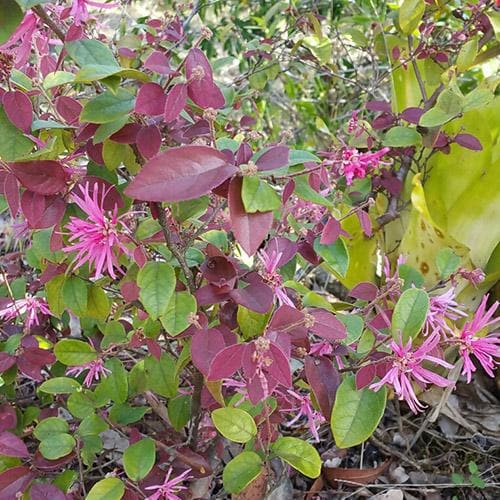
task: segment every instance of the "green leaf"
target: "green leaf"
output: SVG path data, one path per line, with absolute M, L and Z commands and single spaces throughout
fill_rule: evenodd
M 26 155 L 33 149 L 33 142 L 24 136 L 24 134 L 11 123 L 6 114 L 2 106 L 0 106 L 0 128 L 1 132 L 0 137 L 0 159 L 7 161 L 13 161 Z
M 125 472 L 130 479 L 134 481 L 139 481 L 145 477 L 151 470 L 154 465 L 156 457 L 155 442 L 150 438 L 145 438 L 135 443 L 126 449 L 123 456 L 123 461 Z
M 50 89 L 64 84 L 71 83 L 75 80 L 75 74 L 64 71 L 56 71 L 48 74 L 45 77 L 42 85 L 45 90 L 49 90 Z
M 71 394 L 75 392 L 81 388 L 81 384 L 77 381 L 73 379 L 66 377 L 55 377 L 44 382 L 40 385 L 39 390 L 46 393 L 53 394 Z
M 54 353 L 58 361 L 68 366 L 76 366 L 85 364 L 97 359 L 97 354 L 94 348 L 84 341 L 73 339 L 62 339 L 54 346 Z
M 128 340 L 123 324 L 118 321 L 110 321 L 106 323 L 104 330 L 104 337 L 101 343 L 101 348 L 106 349 L 113 344 L 117 344 L 126 343 Z
M 112 477 L 101 480 L 94 485 L 87 495 L 86 500 L 120 500 L 123 496 L 125 492 L 125 487 L 123 483 L 119 478 Z
M 114 121 L 99 125 L 94 135 L 93 140 L 93 144 L 97 144 L 101 143 L 123 127 L 128 121 L 128 116 L 124 116 Z
M 447 113 L 439 108 L 432 108 L 426 112 L 420 117 L 419 124 L 424 127 L 435 127 L 440 126 L 444 124 L 453 119 L 455 115 Z
M 331 268 L 342 277 L 345 277 L 349 266 L 349 255 L 345 244 L 343 240 L 339 237 L 333 244 L 327 245 L 320 244 L 320 236 L 314 242 L 314 249 L 317 254 L 322 257 Z
M 246 443 L 256 436 L 257 432 L 257 428 L 254 419 L 245 411 L 237 408 L 228 407 L 224 408 L 219 408 L 213 411 L 211 415 L 212 420 L 216 428 L 223 436 L 232 441 L 240 443 Z
M 329 208 L 333 207 L 332 203 L 312 188 L 309 184 L 307 175 L 301 175 L 294 178 L 295 186 L 294 192 L 297 196 L 302 199 Z
M 414 287 L 418 288 L 422 286 L 424 282 L 424 278 L 422 274 L 417 270 L 413 267 L 407 264 L 402 264 L 398 266 L 398 274 L 400 278 L 404 281 L 403 291 L 410 288 Z
M 95 414 L 92 414 L 85 417 L 80 424 L 78 429 L 78 433 L 81 437 L 92 435 L 97 435 L 109 429 L 109 425 L 99 416 Z
M 262 469 L 262 460 L 258 454 L 252 451 L 244 451 L 232 459 L 225 467 L 223 471 L 223 481 L 224 489 L 229 493 L 239 493 L 261 473 Z
M 390 129 L 386 134 L 383 143 L 384 146 L 395 147 L 405 147 L 415 145 L 421 143 L 422 137 L 415 129 L 401 126 L 397 126 Z
M 69 396 L 67 403 L 68 409 L 73 416 L 82 419 L 90 415 L 94 412 L 96 406 L 93 399 L 90 396 L 91 392 L 75 392 Z
M 436 103 L 436 107 L 440 109 L 446 113 L 453 116 L 457 116 L 461 113 L 463 109 L 464 97 L 451 88 L 447 88 L 440 94 L 438 98 Z
M 66 278 L 64 274 L 62 274 L 55 277 L 51 280 L 45 285 L 45 290 L 47 299 L 50 309 L 51 313 L 59 318 L 64 311 L 64 303 L 62 295 L 62 289 Z
M 110 408 L 109 413 L 109 417 L 111 421 L 120 425 L 128 425 L 137 422 L 143 418 L 145 414 L 149 411 L 149 408 L 144 406 L 138 407 L 133 407 L 128 404 L 115 404 Z
M 70 57 L 75 61 L 78 66 L 82 67 L 91 66 L 91 65 L 120 67 L 109 47 L 103 43 L 97 40 L 87 39 L 81 39 L 76 41 L 66 42 L 65 47 Z
M 111 122 L 123 117 L 124 115 L 128 115 L 134 108 L 135 96 L 129 92 L 121 88 L 114 94 L 110 90 L 96 96 L 86 103 L 80 115 L 81 122 L 87 122 L 101 124 Z
M 237 311 L 237 321 L 244 339 L 254 338 L 263 332 L 266 325 L 269 319 L 269 314 L 261 314 L 246 308 L 240 305 Z
M 0 45 L 4 44 L 14 32 L 23 19 L 24 15 L 22 10 L 15 0 L 3 0 L 0 4 Z
M 393 313 L 391 326 L 392 334 L 395 340 L 399 341 L 400 337 L 404 343 L 410 338 L 415 337 L 421 329 L 425 321 L 429 307 L 429 299 L 428 295 L 424 290 L 416 288 L 410 288 L 402 293 L 396 305 Z
M 447 278 L 458 269 L 461 259 L 450 247 L 443 247 L 438 253 L 436 257 L 436 266 L 440 274 L 441 279 L 445 279 Z
M 87 284 L 81 279 L 75 276 L 69 276 L 64 282 L 62 289 L 62 298 L 65 305 L 68 308 L 77 316 L 83 316 L 87 313 L 88 297 L 88 293 Z
M 69 430 L 69 426 L 67 422 L 61 418 L 57 417 L 49 417 L 42 420 L 38 423 L 33 432 L 34 436 L 41 441 L 45 439 L 50 439 L 54 435 L 67 433 Z
M 470 68 L 473 64 L 476 57 L 478 53 L 478 38 L 473 38 L 464 44 L 461 48 L 457 57 L 456 65 L 459 72 L 463 72 Z
M 119 359 L 115 358 L 112 358 L 107 361 L 105 365 L 111 372 L 108 376 L 101 381 L 96 389 L 96 396 L 102 393 L 106 393 L 107 397 L 117 403 L 123 403 L 127 400 L 128 394 L 128 383 L 127 372 Z
M 363 442 L 370 437 L 380 421 L 384 412 L 386 403 L 386 391 L 385 387 L 377 392 L 375 392 L 367 388 L 360 390 L 356 389 L 354 376 L 347 376 L 337 390 L 334 406 L 332 410 L 331 421 L 331 428 L 336 444 L 340 448 L 347 448 L 355 446 Z
M 354 315 L 350 314 L 336 314 L 336 318 L 342 322 L 346 326 L 347 332 L 347 337 L 341 342 L 348 345 L 356 341 L 361 337 L 363 330 L 364 324 L 363 319 L 359 316 Z
M 308 151 L 304 150 L 289 150 L 289 161 L 288 166 L 293 166 L 305 163 L 306 162 L 314 162 L 319 163 L 321 160 L 314 154 Z
M 399 10 L 399 27 L 404 34 L 409 35 L 413 33 L 419 25 L 425 10 L 425 4 L 424 0 L 404 0 Z
M 105 320 L 109 314 L 110 310 L 110 303 L 108 298 L 106 294 L 102 288 L 96 285 L 91 285 L 88 290 L 87 299 L 87 306 L 85 314 L 82 316 L 93 318 L 100 320 Z
M 494 100 L 494 95 L 489 89 L 478 87 L 466 95 L 463 102 L 463 111 L 465 112 L 469 111 L 473 109 L 482 108 L 487 106 Z
M 292 437 L 280 437 L 271 445 L 271 451 L 307 477 L 316 478 L 320 475 L 322 462 L 318 452 L 310 443 L 300 439 Z
M 176 372 L 175 362 L 169 354 L 163 353 L 159 361 L 155 357 L 151 356 L 146 357 L 144 361 L 144 365 L 148 386 L 151 390 L 162 396 L 169 398 L 176 396 L 179 381 Z
M 242 186 L 242 199 L 246 213 L 264 212 L 278 209 L 281 205 L 281 199 L 271 186 L 265 181 L 260 179 L 256 176 L 244 176 Z
M 64 433 L 50 435 L 50 437 L 42 440 L 39 446 L 39 450 L 43 457 L 49 460 L 56 460 L 69 454 L 76 446 L 76 441 L 71 435 Z
M 140 299 L 149 315 L 153 320 L 158 318 L 166 312 L 170 299 L 174 291 L 176 282 L 175 273 L 172 267 L 168 264 L 164 262 L 148 262 L 145 266 L 140 269 L 137 278 L 137 284 L 140 288 Z
M 162 325 L 169 334 L 174 336 L 179 334 L 188 328 L 190 324 L 189 318 L 191 314 L 195 314 L 197 309 L 197 305 L 195 297 L 186 291 L 174 292 L 168 303 L 166 311 L 160 318 Z
M 181 431 L 187 424 L 190 418 L 191 412 L 191 396 L 187 395 L 181 395 L 171 399 L 168 403 L 168 416 L 170 421 L 172 425 L 177 431 Z

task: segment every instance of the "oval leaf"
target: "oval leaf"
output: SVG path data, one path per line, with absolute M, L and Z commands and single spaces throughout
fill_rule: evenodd
M 225 490 L 230 493 L 239 493 L 251 482 L 259 475 L 262 470 L 262 460 L 257 453 L 250 451 L 244 451 L 231 460 L 225 467 L 223 473 L 223 482 Z
M 154 320 L 165 313 L 175 288 L 176 279 L 174 270 L 169 264 L 162 262 L 148 262 L 145 266 L 140 269 L 137 278 L 137 283 L 140 288 L 140 299 L 149 315 Z
M 110 477 L 102 480 L 96 483 L 89 492 L 85 500 L 120 500 L 123 496 L 125 492 L 125 487 L 123 483 L 120 479 L 114 477 Z
M 246 443 L 257 435 L 257 428 L 254 420 L 248 413 L 243 410 L 236 408 L 227 407 L 217 409 L 212 412 L 212 419 L 215 426 L 220 433 L 226 438 L 239 443 Z
M 155 442 L 150 438 L 145 438 L 135 443 L 126 449 L 123 456 L 123 461 L 125 472 L 130 479 L 134 481 L 138 481 L 144 478 L 151 470 L 154 465 L 156 457 Z
M 320 475 L 322 462 L 318 452 L 312 445 L 305 441 L 294 437 L 279 437 L 273 444 L 271 448 L 272 452 L 281 458 L 286 462 L 306 476 L 314 479 Z
M 429 299 L 428 295 L 423 289 L 411 288 L 402 293 L 393 312 L 391 329 L 393 337 L 397 340 L 401 338 L 404 343 L 411 337 L 415 337 L 418 334 L 424 323 L 429 309 Z

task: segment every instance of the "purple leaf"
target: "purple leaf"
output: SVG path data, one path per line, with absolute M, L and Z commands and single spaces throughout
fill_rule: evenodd
M 363 210 L 358 210 L 356 213 L 359 220 L 361 226 L 366 237 L 370 238 L 371 237 L 373 233 L 372 228 L 372 224 L 371 219 L 368 213 Z
M 235 157 L 236 163 L 237 165 L 246 164 L 250 161 L 252 154 L 252 150 L 248 143 L 244 142 L 239 146 L 239 147 L 236 153 L 236 159 Z
M 372 100 L 374 101 L 368 101 L 366 104 L 366 109 L 370 110 L 371 111 L 377 111 L 381 112 L 390 113 L 391 111 L 391 106 L 389 102 L 377 100 Z
M 227 288 L 228 291 L 233 288 L 236 282 L 237 276 L 237 271 L 235 266 L 229 259 L 224 256 L 217 255 L 207 259 L 201 266 L 200 269 L 204 277 L 210 284 L 220 288 Z
M 176 119 L 182 111 L 186 105 L 187 97 L 187 84 L 181 83 L 173 86 L 168 93 L 166 97 L 164 108 L 164 120 L 168 123 Z
M 401 114 L 401 118 L 406 121 L 413 124 L 418 124 L 420 119 L 424 112 L 424 110 L 420 108 L 414 107 L 409 107 L 404 110 Z
M 246 213 L 243 204 L 241 197 L 242 177 L 235 177 L 231 182 L 229 188 L 229 210 L 232 230 L 236 239 L 243 249 L 249 255 L 253 255 L 257 250 L 266 237 L 272 225 L 273 219 L 273 212 L 257 212 L 250 214 Z
M 144 68 L 148 69 L 157 73 L 164 75 L 170 75 L 174 74 L 174 70 L 170 66 L 169 62 L 169 58 L 163 53 L 159 51 L 153 51 L 147 59 L 144 64 Z
M 225 103 L 224 95 L 213 81 L 213 74 L 211 66 L 203 52 L 198 48 L 192 48 L 185 60 L 186 74 L 188 82 L 188 94 L 194 103 L 204 109 L 211 108 L 218 109 L 223 107 Z
M 19 497 L 16 496 L 25 491 L 36 476 L 35 472 L 26 466 L 19 466 L 7 469 L 0 473 L 0 500 L 11 500 Z
M 360 390 L 369 385 L 373 380 L 377 372 L 376 365 L 370 364 L 360 368 L 357 372 L 355 378 L 356 390 Z
M 296 254 L 298 250 L 297 243 L 292 241 L 287 238 L 281 237 L 275 237 L 270 239 L 266 246 L 266 250 L 268 254 L 276 251 L 276 255 L 282 254 L 279 260 L 278 264 L 278 268 L 288 263 Z
M 226 158 L 222 153 L 208 146 L 189 145 L 170 149 L 159 154 L 144 165 L 142 169 L 125 190 L 127 196 L 144 201 L 160 202 L 165 201 L 171 202 L 195 199 L 205 194 L 231 176 L 236 172 L 236 167 L 227 163 Z
M 324 245 L 328 245 L 332 244 L 337 240 L 340 235 L 342 229 L 339 221 L 332 216 L 328 220 L 323 230 L 321 235 L 320 244 Z
M 56 110 L 59 114 L 68 124 L 72 125 L 78 122 L 81 111 L 83 107 L 78 101 L 70 97 L 64 96 L 59 96 L 55 101 Z
M 280 145 L 271 147 L 261 155 L 255 163 L 259 170 L 263 171 L 277 169 L 288 165 L 289 161 L 289 147 Z
M 59 162 L 51 160 L 36 160 L 36 161 L 12 163 L 9 164 L 10 169 L 24 187 L 35 193 L 43 195 L 53 195 L 62 191 L 66 188 L 66 184 L 68 177 L 62 166 Z
M 269 311 L 272 305 L 274 297 L 274 293 L 270 287 L 262 283 L 250 283 L 247 287 L 243 288 L 234 289 L 229 292 L 229 295 L 234 302 L 260 314 L 264 314 Z
M 42 229 L 54 226 L 60 222 L 65 212 L 66 204 L 63 199 L 59 195 L 49 196 L 45 196 L 27 190 L 22 194 L 21 201 L 21 208 L 30 228 L 35 229 Z
M 475 151 L 482 151 L 483 148 L 479 140 L 474 136 L 470 134 L 459 134 L 454 138 L 455 142 L 465 148 Z
M 8 204 L 10 212 L 13 218 L 16 217 L 20 207 L 20 200 L 19 187 L 17 179 L 13 174 L 7 174 L 4 180 L 3 193 Z
M 8 403 L 5 403 L 0 406 L 0 432 L 11 429 L 15 428 L 17 424 L 17 417 L 15 409 Z
M 350 291 L 349 296 L 362 300 L 365 300 L 369 302 L 374 300 L 377 296 L 378 290 L 377 286 L 370 282 L 362 282 L 357 285 Z
M 245 348 L 245 344 L 235 344 L 225 348 L 216 355 L 210 364 L 209 373 L 207 379 L 210 381 L 218 380 L 231 377 L 241 366 L 243 352 Z
M 51 484 L 39 483 L 33 485 L 30 491 L 30 500 L 66 500 L 66 495 L 59 489 L 55 486 Z
M 157 125 L 150 125 L 142 128 L 137 135 L 136 142 L 137 148 L 140 154 L 146 159 L 151 159 L 159 152 L 161 145 L 162 138 L 161 133 Z
M 30 132 L 33 119 L 33 107 L 31 101 L 27 95 L 19 91 L 8 91 L 3 96 L 3 104 L 5 112 L 12 123 L 19 129 L 26 133 Z
M 340 383 L 340 377 L 331 360 L 322 356 L 317 357 L 307 356 L 304 364 L 307 380 L 311 387 L 324 417 L 330 421 L 333 404 L 335 400 L 336 391 Z
M 7 431 L 5 431 L 0 433 L 0 454 L 5 456 L 12 457 L 25 458 L 30 456 L 29 452 L 24 442 L 17 436 Z
M 215 328 L 207 330 L 198 330 L 192 338 L 191 343 L 191 356 L 193 364 L 206 376 L 208 376 L 211 364 L 216 355 L 226 347 L 223 335 L 220 331 Z
M 139 123 L 128 123 L 117 132 L 110 137 L 111 140 L 122 144 L 135 144 L 137 136 L 142 127 Z
M 13 356 L 5 352 L 0 352 L 0 373 L 2 373 L 10 368 L 16 363 L 16 359 L 15 356 Z M 11 304 L 10 299 L 9 302 Z
M 313 309 L 308 312 L 314 317 L 315 321 L 313 325 L 309 328 L 314 334 L 331 341 L 338 341 L 347 337 L 347 333 L 345 325 L 340 321 L 331 313 L 323 309 Z
M 165 106 L 166 97 L 163 88 L 159 85 L 155 83 L 146 83 L 138 90 L 135 106 L 135 112 L 149 116 L 157 116 L 163 114 Z

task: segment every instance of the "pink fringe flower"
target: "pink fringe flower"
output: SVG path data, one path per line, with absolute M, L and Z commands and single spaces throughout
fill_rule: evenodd
M 65 227 L 70 232 L 69 241 L 74 243 L 63 248 L 63 252 L 78 252 L 74 260 L 76 269 L 88 262 L 90 269 L 95 268 L 94 278 L 102 277 L 103 269 L 107 269 L 108 273 L 113 279 L 117 279 L 113 268 L 120 268 L 115 253 L 132 255 L 122 241 L 124 235 L 122 230 L 126 229 L 117 214 L 118 210 L 116 204 L 113 211 L 104 211 L 104 200 L 107 193 L 103 191 L 99 194 L 98 183 L 94 184 L 94 188 L 91 194 L 88 182 L 85 186 L 81 186 L 81 196 L 72 193 L 72 199 L 89 217 L 85 220 L 75 217 L 70 217 L 70 221 Z
M 454 289 L 450 288 L 447 292 L 441 295 L 430 297 L 430 304 L 424 327 L 424 334 L 427 335 L 430 333 L 438 333 L 443 336 L 447 334 L 453 334 L 453 330 L 448 323 L 447 320 L 455 321 L 462 317 L 467 317 L 466 313 L 459 309 L 458 304 L 454 299 L 455 293 Z
M 98 358 L 97 359 L 81 365 L 68 368 L 66 371 L 66 375 L 71 375 L 77 377 L 87 370 L 89 370 L 83 382 L 86 387 L 90 387 L 94 381 L 100 381 L 101 377 L 105 378 L 111 371 L 104 367 L 104 363 L 102 359 Z
M 114 8 L 120 5 L 117 3 L 104 3 L 88 0 L 73 0 L 72 6 L 69 15 L 74 18 L 74 25 L 79 26 L 84 22 L 88 20 L 90 16 L 88 10 L 88 6 L 92 6 L 101 9 L 107 9 Z
M 494 368 L 500 363 L 494 358 L 500 358 L 500 333 L 496 332 L 484 337 L 476 337 L 475 335 L 486 328 L 500 323 L 500 317 L 492 318 L 499 305 L 498 300 L 486 311 L 486 304 L 489 296 L 485 294 L 475 314 L 473 319 L 465 324 L 458 338 L 451 341 L 458 343 L 460 355 L 462 356 L 464 363 L 462 375 L 466 375 L 469 384 L 472 377 L 472 373 L 476 371 L 476 367 L 472 361 L 471 357 L 474 356 L 490 377 L 494 377 Z
M 292 307 L 296 307 L 288 296 L 283 286 L 282 277 L 277 271 L 278 265 L 282 256 L 281 252 L 277 253 L 274 249 L 269 255 L 265 250 L 261 250 L 258 254 L 259 259 L 262 265 L 263 269 L 262 275 L 265 281 L 273 290 L 280 306 L 285 304 Z
M 26 294 L 25 298 L 16 300 L 9 305 L 1 309 L 0 310 L 0 317 L 5 320 L 9 320 L 22 315 L 26 313 L 25 322 L 26 326 L 29 330 L 33 325 L 40 326 L 40 316 L 49 316 L 51 313 L 45 298 L 35 297 L 31 297 L 30 295 Z
M 312 407 L 311 399 L 309 395 L 301 395 L 291 390 L 287 390 L 287 394 L 285 396 L 289 402 L 288 394 L 297 402 L 292 403 L 293 407 L 282 410 L 288 412 L 298 412 L 296 416 L 286 424 L 290 426 L 297 422 L 301 417 L 306 417 L 310 431 L 316 442 L 320 441 L 318 430 L 321 424 L 325 422 L 323 415 Z
M 422 411 L 426 407 L 418 401 L 412 383 L 415 382 L 423 389 L 429 384 L 434 384 L 440 387 L 447 387 L 453 383 L 445 378 L 421 366 L 424 361 L 428 361 L 442 366 L 448 368 L 452 368 L 452 365 L 441 359 L 428 354 L 435 349 L 440 341 L 440 336 L 436 334 L 428 337 L 422 345 L 415 350 L 412 350 L 412 339 L 410 338 L 404 346 L 401 340 L 399 344 L 392 340 L 389 345 L 393 353 L 392 360 L 392 365 L 384 376 L 380 381 L 370 385 L 370 389 L 377 391 L 385 385 L 391 385 L 399 399 L 406 401 L 411 410 L 415 413 Z
M 176 494 L 188 488 L 180 484 L 184 481 L 192 478 L 191 474 L 191 469 L 188 469 L 176 477 L 170 479 L 173 471 L 171 466 L 167 472 L 167 473 L 163 484 L 150 486 L 145 488 L 147 490 L 157 490 L 145 500 L 158 500 L 162 498 L 168 500 L 180 500 L 182 499 Z
M 365 178 L 367 174 L 376 168 L 381 164 L 381 158 L 391 149 L 386 147 L 378 151 L 374 152 L 361 153 L 355 148 L 346 147 L 342 152 L 341 161 L 341 171 L 346 179 L 347 185 L 351 185 L 355 178 Z

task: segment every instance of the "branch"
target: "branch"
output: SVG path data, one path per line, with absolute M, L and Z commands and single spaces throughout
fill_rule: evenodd
M 50 17 L 46 12 L 41 5 L 36 6 L 31 8 L 38 16 L 54 33 L 64 44 L 65 41 L 65 34 Z
M 423 82 L 421 74 L 415 57 L 415 53 L 413 51 L 413 39 L 411 35 L 408 35 L 408 44 L 412 66 L 418 83 L 423 100 L 425 105 L 427 101 L 427 94 L 424 82 Z

